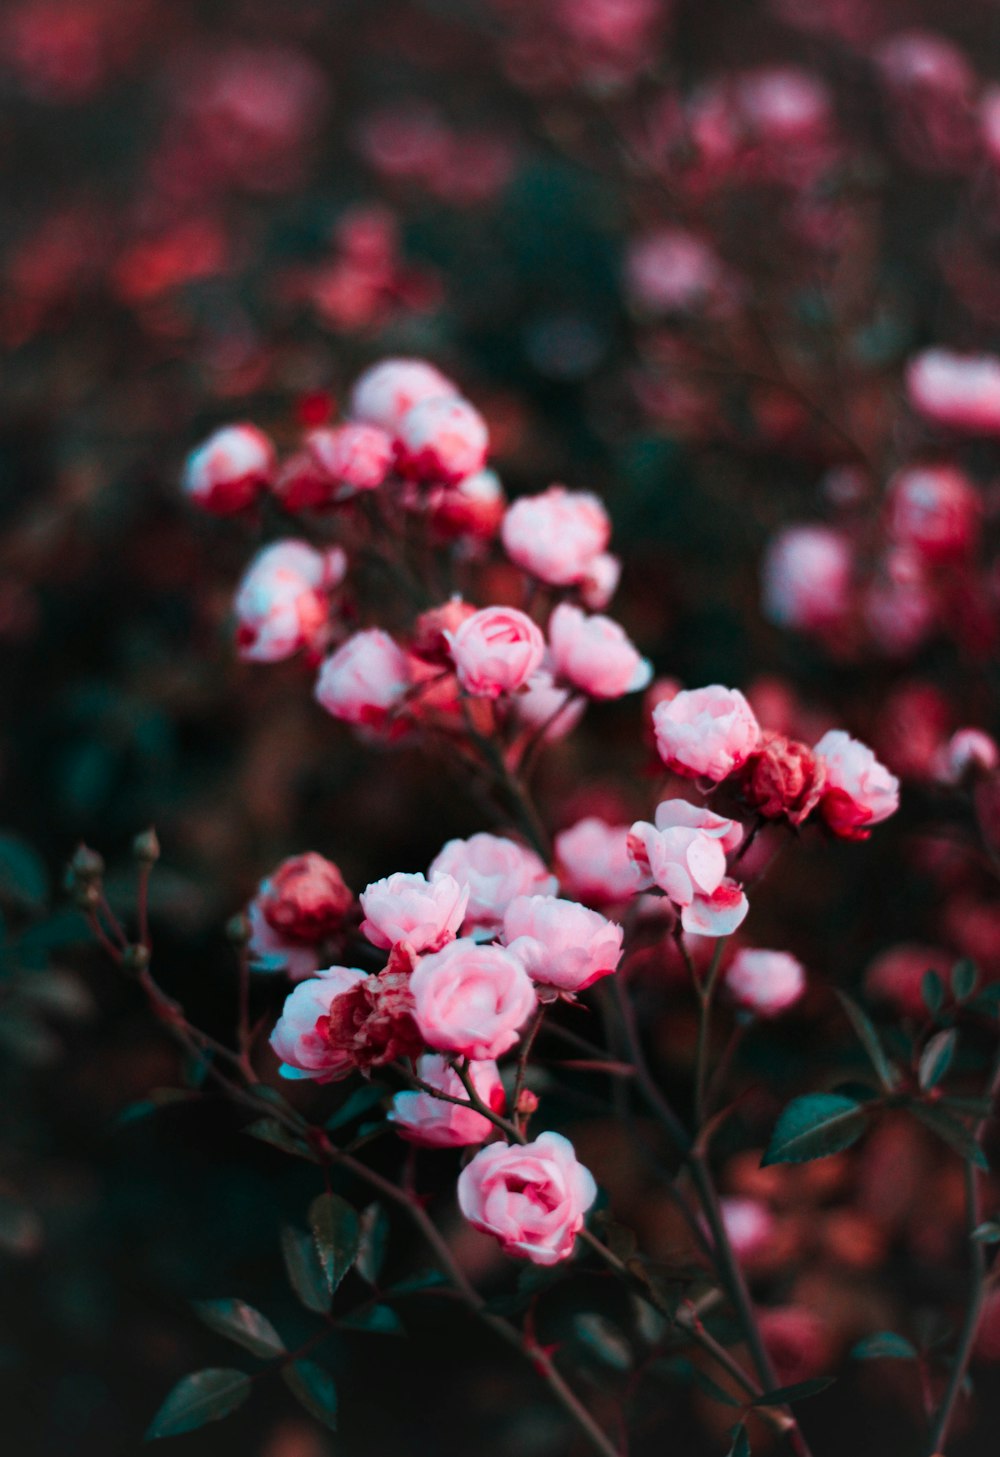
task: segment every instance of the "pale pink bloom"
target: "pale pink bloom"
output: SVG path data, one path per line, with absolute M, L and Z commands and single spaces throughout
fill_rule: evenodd
M 891 533 L 897 540 L 913 547 L 930 560 L 944 560 L 964 554 L 974 540 L 980 508 L 978 493 L 963 472 L 950 465 L 927 465 L 901 470 L 889 483 L 889 522 Z
M 415 1005 L 414 1015 L 418 1027 L 429 1047 L 475 1059 L 496 1058 L 516 1043 L 521 1028 L 537 1004 L 535 989 L 521 962 L 502 947 L 481 944 L 468 937 L 451 942 L 440 951 L 420 958 L 409 982 Z
M 379 629 L 367 629 L 354 634 L 322 664 L 315 688 L 315 698 L 331 715 L 348 723 L 381 726 L 389 715 L 402 701 L 410 684 L 410 669 L 406 655 L 387 633 Z
M 755 135 L 776 143 L 796 143 L 817 141 L 823 138 L 830 125 L 832 105 L 829 90 L 820 78 L 808 72 L 791 67 L 754 70 L 740 78 L 737 87 L 737 99 L 743 121 Z
M 413 953 L 435 952 L 455 938 L 462 924 L 469 896 L 469 890 L 448 874 L 436 873 L 429 880 L 421 873 L 396 873 L 370 884 L 359 898 L 365 917 L 360 930 L 376 946 L 384 950 L 403 942 Z
M 642 882 L 638 869 L 628 853 L 629 826 L 625 825 L 610 826 L 598 817 L 585 817 L 555 836 L 556 857 L 563 886 L 582 901 L 599 904 L 611 904 L 631 898 L 640 889 Z
M 787 528 L 774 537 L 769 545 L 762 562 L 763 610 L 766 617 L 777 626 L 807 631 L 822 630 L 842 620 L 849 606 L 852 565 L 851 546 L 840 533 L 828 527 L 802 525 Z
M 590 493 L 568 491 L 562 485 L 553 485 L 544 493 L 519 499 L 509 507 L 504 517 L 501 534 L 504 547 L 511 559 L 525 571 L 551 585 L 570 586 L 588 581 L 596 559 L 605 554 L 610 538 L 610 522 L 602 502 Z
M 629 294 L 636 303 L 649 312 L 662 313 L 693 309 L 706 302 L 722 282 L 723 273 L 718 257 L 712 248 L 697 236 L 680 228 L 666 227 L 636 239 L 630 244 L 626 257 L 626 283 Z
M 272 482 L 276 467 L 274 446 L 264 433 L 251 424 L 237 424 L 218 429 L 188 457 L 184 470 L 183 487 L 187 495 L 202 508 L 221 515 L 235 513 L 251 505 Z
M 240 656 L 249 661 L 275 662 L 293 655 L 304 647 L 320 647 L 327 627 L 329 607 L 328 594 L 342 582 L 347 570 L 347 558 L 339 546 L 320 553 L 303 541 L 286 540 L 273 543 L 258 553 L 245 572 L 235 597 L 234 609 L 237 620 L 237 645 Z
M 503 518 L 506 501 L 501 481 L 494 471 L 488 468 L 479 470 L 445 489 L 434 494 L 430 504 L 430 519 L 435 529 L 444 536 L 490 540 L 495 536 Z
M 473 1226 L 497 1238 L 506 1254 L 550 1266 L 571 1256 L 577 1234 L 583 1225 L 585 1214 L 596 1198 L 597 1186 L 591 1174 L 576 1158 L 572 1144 L 562 1136 L 549 1131 L 525 1146 L 494 1143 L 479 1151 L 462 1172 L 457 1185 L 461 1211 Z
M 1000 359 L 993 355 L 963 355 L 941 348 L 932 348 L 924 351 L 909 362 L 906 373 L 908 394 L 912 406 L 927 419 L 959 431 L 976 434 L 1000 434 Z
M 322 959 L 321 949 L 315 944 L 304 944 L 272 925 L 265 916 L 258 897 L 250 903 L 247 911 L 250 926 L 249 953 L 255 970 L 283 970 L 291 980 L 298 982 L 317 973 Z
M 588 616 L 579 608 L 563 602 L 552 613 L 548 627 L 551 661 L 555 674 L 594 698 L 609 699 L 646 688 L 652 679 L 652 665 L 640 655 L 619 624 L 603 615 Z
M 643 821 L 632 825 L 629 835 L 629 853 L 648 884 L 657 884 L 679 912 L 683 929 L 689 933 L 709 936 L 728 935 L 741 924 L 749 908 L 746 896 L 735 882 L 726 878 L 726 852 L 723 843 L 732 836 L 731 822 L 712 815 L 720 824 L 702 828 L 688 822 L 698 810 L 682 801 L 666 801 L 657 808 L 658 827 Z
M 313 974 L 321 963 L 319 947 L 326 938 L 339 930 L 353 902 L 352 893 L 345 884 L 337 866 L 316 853 L 310 852 L 284 860 L 272 875 L 261 882 L 248 910 L 251 932 L 249 948 L 257 969 L 271 969 L 276 964 L 282 966 L 294 981 Z
M 725 854 L 729 854 L 739 847 L 743 839 L 743 827 L 736 821 L 722 816 L 702 806 L 693 804 L 681 798 L 674 798 L 660 802 L 653 817 L 657 830 L 667 830 L 679 827 L 697 830 L 719 841 Z
M 870 748 L 840 730 L 830 730 L 814 745 L 814 752 L 823 763 L 826 773 L 826 787 L 820 805 L 821 814 L 835 834 L 850 839 L 867 839 L 872 826 L 886 819 L 896 811 L 899 801 L 899 781 L 879 762 Z
M 518 721 L 531 729 L 542 732 L 546 742 L 552 742 L 567 736 L 575 727 L 586 710 L 586 700 L 563 685 L 558 684 L 548 668 L 542 667 L 533 674 L 526 685 L 514 699 L 513 708 Z
M 426 399 L 410 408 L 398 425 L 397 442 L 401 467 L 407 474 L 421 479 L 454 484 L 484 468 L 489 442 L 488 429 L 481 415 L 468 401 L 458 396 Z
M 388 1118 L 403 1137 L 416 1144 L 431 1147 L 460 1147 L 483 1143 L 493 1132 L 493 1123 L 470 1106 L 464 1108 L 420 1090 L 399 1092 L 394 1096 Z M 468 1093 L 459 1075 L 442 1055 L 426 1053 L 417 1060 L 417 1075 L 422 1081 L 453 1098 L 468 1099 Z M 505 1096 L 496 1063 L 493 1059 L 469 1062 L 468 1074 L 479 1099 L 494 1112 L 501 1113 L 505 1105 Z
M 739 1261 L 747 1263 L 766 1253 L 773 1239 L 775 1227 L 774 1217 L 768 1206 L 756 1199 L 743 1197 L 723 1197 L 719 1202 L 726 1233 L 734 1253 Z
M 344 1050 L 333 1047 L 318 1025 L 321 1021 L 325 1027 L 333 1000 L 366 979 L 365 972 L 335 965 L 298 984 L 286 999 L 281 1015 L 271 1035 L 270 1044 L 282 1062 L 281 1076 L 291 1079 L 310 1079 L 323 1084 L 346 1076 L 357 1066 L 353 1057 Z
M 494 606 L 481 609 L 466 620 L 450 638 L 451 651 L 459 682 L 466 691 L 474 696 L 496 698 L 502 693 L 512 693 L 523 686 L 541 665 L 545 650 L 544 638 L 536 624 L 524 613 L 514 608 Z
M 607 551 L 593 557 L 589 564 L 586 575 L 578 584 L 581 599 L 586 607 L 593 611 L 599 611 L 608 605 L 617 590 L 621 575 L 621 560 Z
M 800 962 L 788 953 L 761 949 L 741 948 L 735 955 L 725 974 L 725 983 L 728 990 L 738 1004 L 764 1017 L 775 1016 L 797 1001 L 804 991 L 806 984 L 805 972 Z
M 760 737 L 759 725 L 748 702 L 739 690 L 713 685 L 701 689 L 681 691 L 668 702 L 659 703 L 652 714 L 658 752 L 664 763 L 676 772 L 689 777 L 706 778 L 718 783 L 743 764 L 754 750 Z
M 446 843 L 430 866 L 430 875 L 447 874 L 470 889 L 464 924 L 465 931 L 497 932 L 502 924 L 507 907 L 516 896 L 538 894 L 554 894 L 558 888 L 557 882 L 536 853 L 513 840 L 481 831 L 468 839 L 453 839 Z
M 385 480 L 394 462 L 394 444 L 389 434 L 377 425 L 349 422 L 333 428 L 323 427 L 311 431 L 306 439 L 307 450 L 322 470 L 340 488 L 334 491 L 334 500 L 345 499 L 354 493 L 377 489 Z
M 935 758 L 935 773 L 940 782 L 955 786 L 972 774 L 979 775 L 991 774 L 1000 765 L 1000 751 L 994 739 L 983 731 L 973 728 L 962 728 L 955 733 Z
M 623 929 L 600 914 L 575 902 L 547 895 L 519 897 L 510 903 L 505 914 L 502 939 L 508 950 L 520 960 L 534 981 L 540 985 L 539 995 L 578 992 L 617 969 L 622 953 Z
M 413 406 L 427 399 L 457 397 L 457 387 L 429 362 L 420 359 L 402 358 L 383 360 L 363 373 L 353 387 L 350 399 L 350 413 L 353 419 L 377 426 L 391 436 L 396 437 L 403 418 Z

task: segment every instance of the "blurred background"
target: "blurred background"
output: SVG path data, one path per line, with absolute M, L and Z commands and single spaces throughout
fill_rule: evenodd
M 381 355 L 425 355 L 452 376 L 490 421 L 493 462 L 510 497 L 558 480 L 606 499 L 625 573 L 615 612 L 663 677 L 744 687 L 766 726 L 813 739 L 834 723 L 861 735 L 904 781 L 903 810 L 864 847 L 811 842 L 754 901 L 753 940 L 793 950 L 815 976 L 815 996 L 744 1049 L 748 1103 L 723 1183 L 769 1202 L 781 1231 L 773 1263 L 755 1272 L 768 1303 L 794 1314 L 785 1337 L 792 1379 L 835 1367 L 869 1329 L 912 1329 L 963 1297 L 959 1165 L 918 1129 L 886 1121 L 863 1148 L 806 1170 L 755 1168 L 776 1109 L 846 1037 L 822 989 L 866 986 L 892 1009 L 911 1012 L 923 970 L 972 955 L 986 978 L 1000 977 L 999 794 L 970 803 L 934 783 L 933 757 L 955 727 L 997 725 L 997 453 L 987 440 L 955 445 L 914 417 L 904 401 L 904 363 L 930 344 L 982 352 L 1000 342 L 1000 7 L 976 0 L 355 0 L 6 0 L 0 11 L 0 333 L 4 354 L 0 436 L 1 894 L 5 913 L 0 1018 L 0 1404 L 10 1452 L 105 1457 L 136 1453 L 153 1412 L 179 1375 L 233 1354 L 191 1316 L 190 1300 L 236 1294 L 264 1308 L 292 1340 L 301 1322 L 281 1274 L 277 1232 L 314 1194 L 315 1170 L 243 1137 L 233 1113 L 209 1098 L 150 1109 L 150 1091 L 179 1083 L 178 1059 L 133 988 L 87 946 L 62 890 L 62 867 L 80 839 L 101 849 L 115 906 L 131 910 L 133 834 L 155 823 L 164 851 L 152 883 L 157 968 L 194 1020 L 222 1033 L 231 1025 L 237 966 L 223 927 L 282 856 L 314 848 L 337 862 L 352 889 L 395 869 L 423 869 L 447 837 L 482 828 L 475 805 L 406 747 L 373 753 L 316 707 L 306 665 L 248 666 L 233 652 L 231 599 L 242 569 L 276 521 L 220 522 L 190 510 L 177 485 L 185 454 L 219 422 L 252 419 L 286 449 L 336 411 L 356 373 Z M 412 1299 L 403 1313 L 410 1340 L 356 1332 L 329 1348 L 342 1393 L 341 1432 L 325 1435 L 270 1381 L 228 1423 L 176 1441 L 179 1451 L 271 1457 L 573 1453 L 579 1449 L 529 1373 L 444 1300 Z M 557 829 L 589 812 L 627 821 L 649 811 L 654 780 L 636 703 L 601 705 L 541 770 L 541 802 Z M 916 1452 L 919 1399 L 910 1367 L 843 1365 L 841 1383 L 802 1412 L 817 1457 Z M 974 484 L 976 530 L 958 552 L 914 566 L 886 521 L 889 478 L 914 459 L 958 465 Z M 853 563 L 849 602 L 812 624 L 762 602 L 762 564 L 780 531 L 804 522 L 842 533 Z M 603 1118 L 591 1117 L 578 1142 L 621 1217 L 666 1259 L 680 1238 L 671 1204 Z M 678 1370 L 646 1381 L 632 1452 L 722 1453 L 727 1418 Z M 669 1077 L 684 1085 L 695 1023 L 683 986 L 651 975 L 643 1011 Z M 1000 1319 L 982 1355 L 975 1422 L 955 1444 L 956 1457 L 993 1451 Z M 555 1341 L 576 1309 L 615 1304 L 602 1283 L 585 1281 L 547 1311 Z M 391 1269 L 420 1262 L 406 1229 L 393 1230 Z M 449 1187 L 449 1155 L 428 1154 L 426 1180 Z M 476 1246 L 467 1257 L 501 1289 L 505 1272 Z M 709 250 L 677 253 L 677 229 Z

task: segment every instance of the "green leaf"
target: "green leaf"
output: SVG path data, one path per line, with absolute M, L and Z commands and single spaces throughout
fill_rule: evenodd
M 384 1263 L 389 1233 L 389 1221 L 381 1205 L 375 1202 L 366 1207 L 360 1216 L 359 1228 L 360 1240 L 356 1263 L 357 1271 L 368 1284 L 376 1285 Z
M 155 1416 L 146 1433 L 146 1440 L 176 1435 L 194 1430 L 210 1422 L 222 1419 L 243 1404 L 250 1394 L 252 1382 L 244 1372 L 230 1368 L 208 1368 L 183 1378 L 173 1389 Z
M 786 1405 L 815 1395 L 830 1387 L 836 1378 L 829 1376 L 815 1378 L 776 1389 L 753 1399 L 750 1404 L 756 1406 Z
M 379 1084 L 366 1084 L 351 1094 L 326 1122 L 325 1126 L 328 1131 L 334 1131 L 348 1124 L 380 1104 L 386 1090 Z
M 118 1114 L 115 1122 L 118 1127 L 123 1127 L 149 1116 L 161 1109 L 174 1105 L 199 1101 L 202 1095 L 192 1090 L 175 1088 L 157 1088 L 152 1090 L 147 1098 L 128 1105 Z
M 17 836 L 3 832 L 0 836 L 0 896 L 25 910 L 37 912 L 45 908 L 49 896 L 49 878 L 44 862 L 32 846 Z
M 574 1326 L 577 1337 L 582 1345 L 606 1365 L 618 1371 L 628 1370 L 632 1364 L 632 1351 L 624 1335 L 614 1323 L 598 1313 L 582 1313 L 575 1315 Z
M 331 1430 L 337 1430 L 337 1390 L 332 1377 L 315 1363 L 303 1358 L 284 1368 L 281 1374 L 286 1384 L 307 1412 Z
M 897 1079 L 895 1072 L 884 1050 L 876 1029 L 868 1015 L 857 1002 L 844 992 L 838 990 L 837 994 L 843 1008 L 867 1054 L 883 1088 L 887 1091 L 891 1091 L 895 1088 Z
M 885 1359 L 918 1359 L 918 1351 L 906 1338 L 889 1331 L 882 1331 L 864 1338 L 855 1344 L 850 1353 L 854 1359 L 862 1360 Z
M 951 972 L 950 983 L 953 995 L 957 1001 L 963 1002 L 971 996 L 976 988 L 978 980 L 978 969 L 975 963 L 969 958 L 962 958 L 954 964 Z
M 294 1226 L 285 1226 L 282 1231 L 281 1240 L 282 1251 L 290 1283 L 297 1296 L 306 1308 L 318 1314 L 326 1314 L 330 1307 L 331 1293 L 312 1237 Z
M 357 1213 L 350 1204 L 335 1194 L 325 1193 L 318 1196 L 310 1205 L 308 1217 L 323 1272 L 330 1294 L 334 1293 L 358 1256 L 360 1242 L 360 1223 Z
M 248 1350 L 256 1356 L 267 1359 L 285 1354 L 286 1348 L 277 1332 L 265 1316 L 249 1305 L 236 1298 L 194 1302 L 194 1307 L 201 1320 L 214 1331 Z
M 403 1323 L 397 1313 L 388 1305 L 380 1304 L 369 1308 L 363 1312 L 351 1314 L 341 1321 L 341 1325 L 345 1328 L 379 1334 L 398 1335 L 405 1335 Z
M 751 1457 L 751 1452 L 747 1430 L 742 1422 L 731 1429 L 730 1435 L 732 1439 L 732 1444 L 726 1457 Z
M 986 1016 L 995 1017 L 1000 1013 L 1000 981 L 984 987 L 975 997 L 969 1005 L 974 1010 Z
M 424 1271 L 420 1271 L 409 1277 L 403 1279 L 392 1286 L 385 1293 L 396 1297 L 419 1293 L 434 1289 L 447 1288 L 450 1282 L 443 1272 L 435 1269 L 429 1269 Z
M 927 970 L 922 979 L 921 988 L 923 1000 L 930 1014 L 935 1017 L 944 1003 L 945 995 L 945 987 L 941 977 L 935 970 Z
M 993 1244 L 1000 1243 L 1000 1223 L 993 1221 L 985 1221 L 972 1231 L 971 1238 L 978 1243 L 987 1244 Z
M 957 1040 L 957 1033 L 955 1029 L 948 1029 L 935 1034 L 927 1043 L 920 1058 L 918 1075 L 921 1088 L 928 1091 L 935 1087 L 945 1076 L 953 1061 Z
M 989 1163 L 971 1131 L 963 1124 L 939 1106 L 917 1103 L 911 1103 L 910 1107 L 915 1116 L 945 1142 L 964 1159 L 969 1161 L 985 1171 L 989 1172 Z
M 244 1127 L 243 1132 L 256 1139 L 295 1156 L 314 1163 L 318 1162 L 317 1156 L 307 1144 L 293 1135 L 277 1120 L 269 1118 L 262 1118 Z
M 781 1112 L 761 1166 L 785 1162 L 801 1162 L 831 1155 L 848 1147 L 856 1141 L 864 1131 L 866 1122 L 863 1108 L 855 1100 L 837 1094 L 819 1093 L 797 1098 Z

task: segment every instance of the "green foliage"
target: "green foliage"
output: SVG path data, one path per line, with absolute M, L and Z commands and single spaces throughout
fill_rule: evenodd
M 384 1304 L 378 1304 L 344 1318 L 340 1323 L 343 1328 L 376 1334 L 395 1335 L 405 1335 L 405 1329 L 399 1316 L 392 1308 Z
M 915 1347 L 906 1338 L 889 1331 L 881 1331 L 864 1338 L 855 1344 L 850 1353 L 853 1358 L 859 1360 L 892 1359 L 903 1359 L 908 1360 L 917 1359 L 918 1353 Z
M 965 1002 L 975 992 L 978 981 L 978 969 L 975 963 L 969 958 L 963 958 L 956 962 L 951 971 L 950 982 L 952 993 L 957 1002 Z
M 631 1347 L 621 1330 L 608 1318 L 598 1313 L 578 1313 L 574 1320 L 574 1329 L 579 1343 L 591 1354 L 604 1364 L 618 1371 L 628 1370 L 632 1364 L 633 1358 Z
M 966 1126 L 939 1105 L 914 1102 L 910 1106 L 915 1116 L 965 1160 L 988 1172 L 989 1164 L 986 1157 L 972 1133 Z
M 361 1214 L 359 1224 L 359 1246 L 356 1261 L 357 1271 L 368 1284 L 377 1285 L 384 1262 L 388 1244 L 389 1222 L 384 1210 L 378 1202 L 372 1202 Z
M 948 1029 L 935 1034 L 928 1042 L 921 1055 L 918 1075 L 921 1088 L 928 1091 L 937 1086 L 944 1077 L 952 1064 L 957 1043 L 957 1032 L 953 1029 Z
M 312 1361 L 301 1359 L 283 1368 L 282 1377 L 291 1392 L 310 1415 L 331 1430 L 336 1430 L 338 1405 L 337 1389 L 331 1376 Z
M 779 1388 L 755 1398 L 750 1404 L 757 1407 L 764 1406 L 788 1405 L 818 1394 L 832 1386 L 835 1381 L 835 1377 L 818 1377 Z
M 357 1213 L 349 1203 L 333 1193 L 323 1193 L 310 1204 L 308 1217 L 323 1275 L 331 1298 L 357 1258 L 360 1249 L 361 1227 Z
M 932 1017 L 936 1016 L 943 1006 L 945 997 L 945 988 L 943 980 L 935 970 L 928 970 L 923 976 L 921 990 L 924 1003 Z
M 313 1237 L 293 1226 L 288 1225 L 282 1230 L 281 1247 L 290 1284 L 301 1302 L 309 1310 L 318 1314 L 325 1314 L 329 1311 L 332 1295 Z
M 208 1368 L 183 1378 L 172 1390 L 152 1421 L 146 1433 L 146 1440 L 178 1435 L 224 1418 L 244 1403 L 250 1394 L 251 1382 L 247 1374 L 232 1368 Z
M 747 1429 L 743 1423 L 739 1423 L 731 1429 L 730 1434 L 732 1441 L 727 1457 L 751 1457 L 751 1451 Z
M 828 1156 L 847 1148 L 861 1136 L 866 1125 L 864 1108 L 856 1100 L 839 1094 L 821 1093 L 807 1095 L 794 1100 L 781 1112 L 762 1162 L 762 1166 L 786 1162 L 802 1162 Z
M 285 1345 L 269 1320 L 253 1307 L 238 1299 L 220 1299 L 196 1302 L 194 1308 L 201 1319 L 211 1329 L 264 1360 L 285 1354 Z
M 857 1002 L 844 992 L 838 990 L 837 994 L 843 1008 L 866 1052 L 884 1090 L 890 1092 L 896 1087 L 897 1075 L 886 1054 L 876 1029 L 868 1015 Z

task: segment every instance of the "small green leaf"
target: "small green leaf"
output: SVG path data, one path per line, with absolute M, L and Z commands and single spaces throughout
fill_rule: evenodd
M 863 1108 L 855 1100 L 837 1094 L 819 1093 L 797 1098 L 781 1112 L 761 1166 L 785 1162 L 801 1162 L 831 1155 L 848 1147 L 856 1141 L 864 1131 L 866 1122 Z
M 334 1381 L 328 1373 L 311 1361 L 302 1359 L 284 1368 L 281 1374 L 286 1384 L 307 1412 L 334 1432 L 337 1426 L 337 1391 Z
M 843 1008 L 867 1054 L 883 1088 L 887 1091 L 892 1091 L 896 1085 L 896 1074 L 884 1050 L 876 1029 L 868 1015 L 857 1002 L 844 992 L 838 990 L 837 994 Z
M 251 1306 L 237 1299 L 216 1300 L 195 1302 L 195 1310 L 204 1323 L 219 1334 L 235 1342 L 259 1357 L 267 1359 L 285 1354 L 286 1349 L 279 1335 L 268 1319 Z
M 326 1122 L 325 1126 L 328 1131 L 334 1131 L 348 1124 L 380 1104 L 386 1091 L 380 1084 L 365 1084 L 351 1094 Z
M 575 1317 L 574 1326 L 578 1338 L 582 1345 L 606 1365 L 618 1371 L 628 1370 L 632 1363 L 632 1351 L 624 1335 L 614 1323 L 598 1313 L 580 1313 Z
M 161 1109 L 179 1104 L 199 1101 L 201 1094 L 188 1089 L 166 1088 L 152 1089 L 147 1098 L 126 1106 L 117 1116 L 116 1121 L 117 1126 L 122 1127 L 147 1117 Z
M 325 1193 L 314 1199 L 309 1209 L 309 1222 L 322 1268 L 330 1294 L 334 1293 L 358 1256 L 360 1241 L 360 1223 L 357 1213 L 350 1204 L 335 1194 Z
M 943 1140 L 959 1155 L 985 1171 L 989 1172 L 989 1163 L 971 1131 L 957 1119 L 940 1107 L 921 1103 L 911 1103 L 910 1108 L 916 1117 Z
M 1000 1224 L 995 1221 L 985 1221 L 972 1231 L 971 1238 L 976 1242 L 990 1245 L 1000 1243 Z
M 747 1430 L 742 1422 L 731 1429 L 730 1435 L 732 1439 L 732 1444 L 726 1457 L 751 1457 L 751 1452 Z
M 834 1384 L 835 1377 L 818 1377 L 771 1391 L 753 1399 L 750 1405 L 757 1406 L 787 1405 L 820 1393 Z
M 405 1331 L 401 1319 L 391 1307 L 380 1303 L 364 1311 L 347 1316 L 340 1324 L 345 1328 L 378 1334 L 397 1335 L 404 1335 Z
M 326 1314 L 330 1308 L 331 1293 L 312 1237 L 294 1226 L 284 1226 L 281 1237 L 281 1245 L 287 1272 L 293 1289 L 304 1306 L 316 1314 Z
M 932 969 L 925 972 L 922 979 L 921 988 L 923 1000 L 931 1016 L 936 1016 L 943 1005 L 945 996 L 945 989 L 943 981 L 940 975 Z
M 244 1372 L 230 1368 L 208 1368 L 183 1378 L 173 1389 L 155 1416 L 146 1433 L 146 1441 L 184 1433 L 225 1417 L 242 1405 L 251 1392 L 251 1381 Z
M 382 1206 L 376 1202 L 367 1206 L 361 1215 L 359 1223 L 360 1242 L 356 1262 L 357 1271 L 368 1284 L 376 1285 L 384 1263 L 389 1233 L 389 1221 Z
M 926 1091 L 933 1089 L 945 1076 L 953 1061 L 957 1040 L 957 1033 L 955 1029 L 948 1029 L 935 1034 L 927 1043 L 920 1058 L 918 1075 L 920 1086 Z
M 952 993 L 957 1001 L 963 1002 L 971 996 L 976 988 L 978 980 L 978 970 L 975 963 L 970 958 L 963 958 L 955 963 L 951 971 L 950 982 Z
M 906 1338 L 889 1331 L 881 1331 L 865 1338 L 855 1344 L 850 1353 L 854 1359 L 862 1360 L 885 1359 L 918 1359 L 918 1351 Z
M 28 911 L 38 911 L 43 909 L 47 902 L 49 894 L 49 878 L 44 862 L 33 847 L 16 835 L 3 832 L 0 836 L 0 897 Z
M 295 1156 L 314 1163 L 318 1162 L 317 1156 L 307 1144 L 293 1135 L 276 1119 L 262 1118 L 244 1127 L 243 1132 L 256 1139 Z

